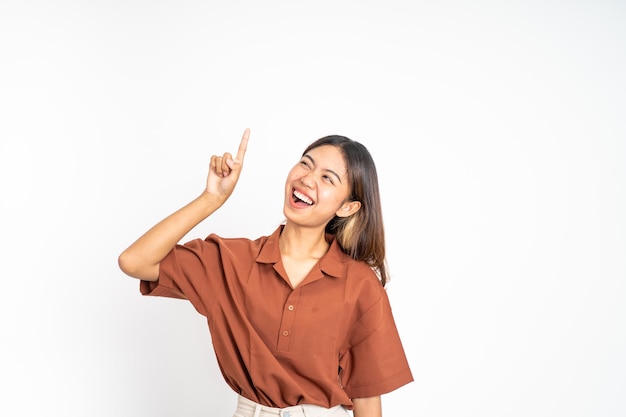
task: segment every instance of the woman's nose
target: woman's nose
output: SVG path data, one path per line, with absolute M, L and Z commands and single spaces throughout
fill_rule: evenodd
M 308 188 L 312 188 L 314 187 L 315 181 L 312 174 L 302 175 L 301 180 L 302 184 Z

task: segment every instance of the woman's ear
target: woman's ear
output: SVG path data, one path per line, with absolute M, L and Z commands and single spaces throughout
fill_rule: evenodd
M 337 210 L 336 215 L 339 217 L 348 217 L 357 212 L 361 207 L 361 202 L 357 201 L 347 201 Z

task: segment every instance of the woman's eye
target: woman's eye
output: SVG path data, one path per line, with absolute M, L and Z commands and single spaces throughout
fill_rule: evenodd
M 326 181 L 332 184 L 333 184 L 332 178 L 330 176 L 326 175 L 325 176 L 324 174 L 323 179 Z

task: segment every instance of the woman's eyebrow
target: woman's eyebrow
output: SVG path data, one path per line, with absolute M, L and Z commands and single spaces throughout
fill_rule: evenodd
M 335 176 L 340 183 L 342 183 L 340 176 L 334 171 L 330 169 L 326 169 L 324 170 Z M 309 154 L 305 154 L 304 156 L 303 154 L 303 158 L 308 158 L 311 162 L 314 166 L 315 165 L 315 161 Z

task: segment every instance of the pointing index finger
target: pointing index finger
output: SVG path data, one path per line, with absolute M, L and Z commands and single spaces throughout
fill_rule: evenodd
M 236 158 L 236 162 L 242 163 L 247 149 L 247 146 L 250 134 L 250 129 L 246 128 L 243 134 L 237 153 Z

